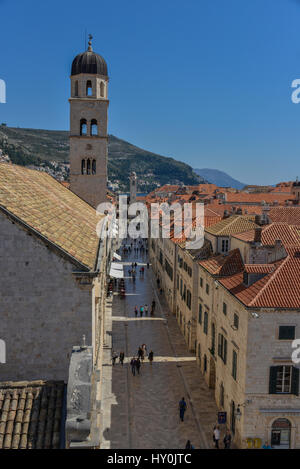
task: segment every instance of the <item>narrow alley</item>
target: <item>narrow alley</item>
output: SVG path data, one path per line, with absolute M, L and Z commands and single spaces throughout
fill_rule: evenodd
M 188 439 L 197 448 L 213 448 L 212 435 L 213 427 L 216 421 L 217 410 L 212 391 L 208 389 L 200 372 L 194 355 L 189 352 L 174 315 L 170 313 L 162 295 L 157 290 L 155 280 L 151 268 L 147 268 L 147 254 L 137 254 L 133 251 L 127 255 L 122 254 L 126 291 L 126 295 L 123 299 L 115 292 L 113 299 L 107 301 L 107 342 L 105 347 L 101 373 L 101 448 L 136 449 L 160 448 L 165 449 L 183 449 Z M 130 362 L 132 356 L 137 356 L 138 346 L 146 344 L 148 354 L 151 349 L 155 353 L 152 365 L 146 356 L 139 375 L 132 376 Z M 179 419 L 179 401 L 184 396 L 187 404 L 184 422 Z M 112 366 L 112 351 L 118 354 L 122 351 L 126 354 L 123 367 L 116 359 L 116 364 Z M 139 309 L 146 304 L 149 309 L 148 315 L 135 317 L 135 306 Z M 138 262 L 135 283 L 129 273 L 132 262 Z M 156 305 L 154 317 L 150 315 L 151 304 L 154 298 Z M 144 266 L 144 275 L 139 272 L 140 266 Z

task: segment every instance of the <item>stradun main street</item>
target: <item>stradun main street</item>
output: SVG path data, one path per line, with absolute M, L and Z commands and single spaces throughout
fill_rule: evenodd
M 184 448 L 189 439 L 195 448 L 213 448 L 212 433 L 218 411 L 212 393 L 204 382 L 194 357 L 188 350 L 175 318 L 169 311 L 163 296 L 155 289 L 156 281 L 151 270 L 151 266 L 147 268 L 147 254 L 135 254 L 134 249 L 128 254 L 124 254 L 121 247 L 124 271 L 126 294 L 125 299 L 119 296 L 116 288 L 112 298 L 107 301 L 106 328 L 107 332 L 105 340 L 102 368 L 101 407 L 102 421 L 100 448 L 105 449 L 119 449 Z M 138 347 L 146 343 L 147 353 L 153 350 L 154 358 L 152 365 L 146 356 L 141 366 L 140 374 L 132 375 L 130 363 L 132 357 L 137 355 Z M 178 406 L 183 396 L 187 404 L 184 421 L 180 421 Z M 116 359 L 115 365 L 112 364 L 112 354 L 125 353 L 124 366 Z M 135 282 L 129 273 L 132 262 L 137 262 Z M 148 313 L 140 317 L 140 307 L 148 305 Z M 156 303 L 154 316 L 150 315 L 152 300 Z M 144 266 L 144 275 L 138 271 Z M 138 316 L 135 315 L 135 305 L 138 310 Z

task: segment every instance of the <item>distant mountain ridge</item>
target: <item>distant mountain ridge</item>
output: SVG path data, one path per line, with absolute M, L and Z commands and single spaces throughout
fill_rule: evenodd
M 206 168 L 204 169 L 194 169 L 194 172 L 208 181 L 220 187 L 230 187 L 235 188 L 239 190 L 243 189 L 246 185 L 246 184 L 239 181 L 231 177 L 231 176 L 224 172 L 219 170 Z
M 162 156 L 137 147 L 112 135 L 109 135 L 108 154 L 108 178 L 111 184 L 121 191 L 129 191 L 129 176 L 131 171 L 136 171 L 138 179 L 138 192 L 149 192 L 161 185 L 168 184 L 176 184 L 195 185 L 205 181 L 193 171 L 189 165 L 169 157 Z M 2 153 L 8 155 L 11 161 L 16 164 L 46 167 L 47 171 L 56 176 L 58 171 L 56 164 L 69 163 L 69 132 L 9 127 L 0 124 L 0 149 Z M 69 176 L 66 171 L 63 175 L 65 179 Z

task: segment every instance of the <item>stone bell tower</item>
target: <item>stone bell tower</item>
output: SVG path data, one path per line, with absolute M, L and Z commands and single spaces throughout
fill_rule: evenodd
M 131 172 L 130 177 L 130 203 L 134 203 L 136 202 L 137 186 L 137 177 L 135 172 Z
M 102 202 L 106 201 L 107 185 L 107 157 L 108 137 L 107 133 L 108 97 L 108 76 L 107 65 L 104 59 L 93 51 L 91 41 L 92 37 L 90 34 L 87 51 L 76 56 L 72 63 L 71 76 L 70 121 L 70 189 L 95 208 Z

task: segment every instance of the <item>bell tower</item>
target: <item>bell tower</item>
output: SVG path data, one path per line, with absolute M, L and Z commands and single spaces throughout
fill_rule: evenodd
M 99 203 L 106 201 L 107 185 L 107 158 L 108 138 L 107 131 L 108 109 L 108 76 L 107 65 L 104 59 L 92 50 L 92 36 L 89 35 L 88 49 L 74 58 L 72 65 L 71 75 L 70 120 L 70 189 L 89 204 L 96 208 Z

